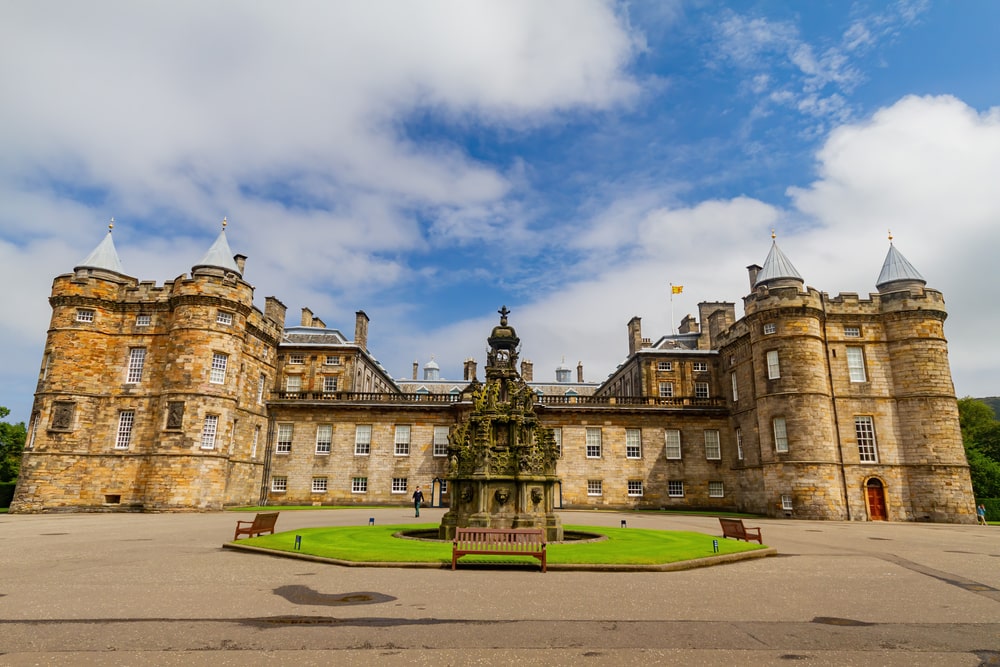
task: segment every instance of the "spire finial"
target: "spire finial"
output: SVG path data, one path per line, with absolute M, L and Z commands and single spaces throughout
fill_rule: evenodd
M 224 232 L 228 223 L 227 218 L 227 217 L 224 217 L 222 223 L 222 229 Z
M 890 228 L 888 231 L 888 239 L 891 245 L 893 238 L 893 236 Z
M 775 230 L 773 227 L 771 230 L 771 236 L 772 240 L 774 240 L 776 239 L 776 235 Z
M 114 227 L 114 217 L 111 217 L 108 227 L 109 233 L 109 235 Z

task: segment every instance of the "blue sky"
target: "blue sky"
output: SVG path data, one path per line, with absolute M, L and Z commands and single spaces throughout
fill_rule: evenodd
M 231 248 L 249 256 L 245 275 L 262 297 L 275 294 L 289 307 L 289 325 L 304 306 L 349 335 L 359 308 L 371 317 L 369 348 L 395 378 L 435 357 L 445 378 L 460 378 L 464 358 L 485 359 L 485 339 L 504 303 L 539 380 L 553 379 L 556 365 L 583 362 L 587 380 L 602 381 L 627 354 L 626 321 L 642 316 L 644 336 L 657 339 L 702 301 L 735 301 L 739 312 L 748 287 L 745 267 L 766 257 L 771 231 L 809 285 L 830 293 L 871 293 L 893 231 L 896 246 L 946 299 L 952 368 L 958 395 L 1000 395 L 1000 359 L 992 340 L 1000 325 L 996 302 L 1000 156 L 1000 2 L 513 2 L 208 2 L 5 3 L 0 9 L 0 270 L 4 282 L 0 400 L 20 420 L 29 413 L 50 311 L 46 301 L 53 276 L 72 270 L 102 238 L 113 215 L 118 252 L 128 275 L 161 283 L 188 271 L 213 241 L 226 215 Z M 669 283 L 683 284 L 671 323 Z

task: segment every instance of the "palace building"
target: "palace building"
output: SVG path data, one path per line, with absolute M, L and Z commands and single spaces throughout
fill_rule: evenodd
M 409 378 L 391 378 L 368 348 L 369 317 L 358 310 L 351 339 L 303 308 L 299 325 L 285 326 L 286 306 L 269 296 L 262 311 L 254 305 L 254 288 L 244 279 L 245 257 L 231 252 L 225 229 L 188 274 L 159 285 L 125 275 L 110 233 L 72 272 L 55 277 L 50 298 L 52 313 L 12 512 L 105 511 L 204 511 L 239 505 L 332 505 L 405 503 L 419 484 L 434 504 L 449 505 L 449 458 L 454 454 L 456 433 L 465 428 L 481 383 L 475 359 L 465 360 L 462 381 L 443 381 L 433 359 Z M 945 301 L 890 242 L 888 253 L 871 295 L 829 295 L 808 286 L 774 241 L 762 266 L 748 266 L 749 288 L 738 320 L 734 302 L 701 302 L 697 318 L 684 316 L 677 334 L 644 339 L 639 316 L 626 323 L 628 357 L 603 383 L 584 382 L 583 370 L 559 366 L 554 381 L 536 382 L 531 362 L 521 361 L 515 372 L 533 396 L 532 419 L 551 432 L 557 450 L 555 507 L 735 510 L 772 516 L 815 519 L 974 522 L 974 505 L 943 329 Z M 498 363 L 491 352 L 483 371 Z

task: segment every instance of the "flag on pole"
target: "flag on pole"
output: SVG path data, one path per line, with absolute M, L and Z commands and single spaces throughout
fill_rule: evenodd
M 673 294 L 681 294 L 683 290 L 683 286 L 681 285 L 675 285 L 671 284 L 672 295 Z

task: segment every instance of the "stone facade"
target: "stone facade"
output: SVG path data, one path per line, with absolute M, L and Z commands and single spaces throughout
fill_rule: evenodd
M 96 260 L 54 280 L 50 302 L 53 310 L 21 474 L 11 512 L 210 510 L 242 504 L 403 504 L 420 484 L 433 504 L 449 504 L 449 438 L 472 414 L 477 362 L 465 360 L 463 381 L 445 382 L 427 365 L 423 381 L 391 378 L 367 349 L 368 316 L 358 311 L 352 340 L 304 309 L 300 325 L 284 328 L 285 307 L 269 296 L 263 312 L 253 306 L 253 288 L 242 279 L 243 258 L 211 260 L 163 286 L 138 281 Z M 686 315 L 677 334 L 643 339 L 639 317 L 627 323 L 628 358 L 604 383 L 584 383 L 580 364 L 576 381 L 531 382 L 538 425 L 552 430 L 557 447 L 555 507 L 739 510 L 769 515 L 820 519 L 974 521 L 972 488 L 962 445 L 943 329 L 946 313 L 941 293 L 926 287 L 914 270 L 880 280 L 877 294 L 829 296 L 805 285 L 775 245 L 764 267 L 749 266 L 751 287 L 740 319 L 732 302 L 702 302 L 696 319 Z M 531 381 L 537 370 L 522 361 L 520 380 Z

